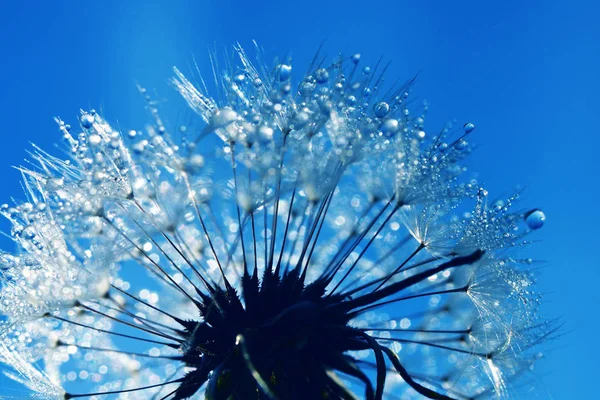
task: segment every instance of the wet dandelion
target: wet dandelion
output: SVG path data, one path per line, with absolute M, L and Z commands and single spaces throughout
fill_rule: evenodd
M 409 94 L 413 80 L 383 88 L 384 67 L 362 67 L 359 54 L 328 63 L 318 54 L 297 86 L 292 83 L 292 63 L 255 64 L 237 47 L 237 62 L 228 59 L 222 72 L 214 59 L 217 99 L 210 98 L 203 81 L 195 87 L 176 69 L 173 84 L 202 121 L 202 129 L 173 132 L 163 123 L 154 102 L 148 102 L 153 120 L 145 131 L 116 132 L 97 112 L 82 112 L 78 129 L 57 120 L 72 157 L 64 161 L 37 148 L 31 153 L 36 166 L 22 169 L 28 201 L 2 207 L 1 212 L 10 222 L 18 253 L 0 253 L 2 334 L 0 360 L 13 370 L 8 374 L 31 390 L 31 397 L 51 399 L 93 398 L 152 399 L 366 399 L 399 398 L 472 399 L 514 395 L 525 388 L 533 364 L 541 355 L 535 347 L 554 333 L 557 325 L 538 316 L 539 297 L 532 289 L 531 260 L 519 258 L 517 252 L 528 244 L 524 236 L 543 225 L 545 217 L 541 210 L 513 211 L 518 195 L 493 202 L 476 181 L 463 178 L 473 123 L 431 134 L 425 132 L 426 106 L 411 105 Z

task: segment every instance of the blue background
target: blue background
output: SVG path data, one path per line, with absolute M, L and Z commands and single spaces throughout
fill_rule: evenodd
M 329 54 L 360 52 L 374 63 L 381 55 L 392 62 L 388 77 L 404 79 L 420 73 L 415 93 L 431 102 L 428 127 L 434 131 L 447 120 L 472 121 L 477 125 L 475 140 L 480 146 L 471 159 L 492 194 L 509 194 L 517 184 L 527 185 L 523 204 L 544 208 L 548 223 L 534 238 L 542 240 L 529 250 L 534 257 L 549 261 L 539 280 L 539 289 L 546 293 L 545 313 L 565 319 L 564 337 L 548 345 L 547 359 L 538 370 L 542 398 L 567 399 L 595 397 L 600 353 L 598 334 L 600 272 L 597 231 L 600 221 L 598 202 L 600 94 L 600 6 L 573 1 L 505 1 L 501 2 L 461 1 L 269 1 L 215 0 L 205 1 L 1 2 L 0 13 L 0 202 L 21 197 L 20 174 L 9 167 L 22 164 L 31 141 L 48 150 L 61 138 L 52 117 L 59 116 L 74 124 L 80 108 L 95 108 L 121 129 L 142 128 L 147 116 L 135 85 L 137 81 L 177 107 L 181 104 L 167 82 L 174 64 L 189 74 L 195 57 L 201 70 L 209 73 L 208 48 L 229 48 L 238 41 L 249 48 L 255 38 L 270 57 L 292 55 L 295 65 L 306 65 L 321 42 Z M 2 237 L 0 246 L 11 249 L 10 241 Z M 11 384 L 0 377 L 0 387 Z

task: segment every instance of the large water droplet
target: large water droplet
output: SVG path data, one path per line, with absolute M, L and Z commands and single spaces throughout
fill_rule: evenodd
M 235 111 L 228 107 L 223 108 L 218 110 L 211 116 L 209 123 L 211 128 L 214 129 L 223 127 L 236 120 L 238 116 Z
M 534 209 L 526 213 L 524 217 L 525 221 L 527 225 L 530 229 L 537 229 L 541 228 L 544 224 L 546 219 L 544 212 L 538 209 Z
M 94 118 L 92 115 L 88 114 L 85 114 L 80 117 L 80 121 L 83 128 L 87 129 L 91 128 L 94 122 Z
M 385 134 L 389 135 L 395 133 L 399 128 L 399 124 L 397 120 L 395 119 L 387 119 L 382 123 L 381 127 L 381 131 Z
M 315 71 L 314 76 L 316 80 L 317 83 L 322 84 L 326 83 L 329 79 L 329 72 L 324 68 L 320 68 Z
M 378 102 L 374 107 L 374 112 L 377 117 L 380 118 L 384 117 L 389 111 L 390 109 L 390 105 L 389 107 L 388 103 L 381 101 L 383 102 Z
M 291 75 L 292 67 L 289 65 L 283 64 L 281 64 L 276 67 L 277 71 L 276 71 L 280 81 L 285 81 L 289 79 Z
M 361 54 L 359 53 L 354 54 L 351 58 L 352 60 L 355 64 L 358 63 L 361 57 Z
M 261 125 L 258 129 L 257 131 L 259 140 L 263 143 L 268 143 L 272 141 L 273 140 L 274 132 L 273 128 L 270 127 L 265 125 Z
M 299 84 L 298 89 L 298 90 L 301 95 L 306 97 L 311 95 L 313 90 L 315 89 L 315 84 L 308 81 L 304 81 Z
M 463 127 L 464 132 L 468 134 L 468 133 L 472 132 L 475 128 L 475 125 L 473 123 L 469 122 L 467 123 L 465 123 Z

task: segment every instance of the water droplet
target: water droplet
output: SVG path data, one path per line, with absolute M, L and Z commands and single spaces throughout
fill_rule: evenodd
M 30 240 L 34 239 L 36 235 L 36 230 L 33 226 L 27 225 L 22 231 L 22 235 L 25 239 Z
M 291 75 L 292 67 L 289 65 L 285 64 L 281 64 L 276 67 L 276 73 L 280 81 L 285 81 L 289 79 Z
M 238 116 L 236 112 L 230 108 L 224 107 L 213 114 L 210 119 L 210 126 L 214 129 L 226 126 L 227 125 L 236 120 Z
M 395 133 L 398 129 L 399 128 L 399 124 L 397 120 L 395 119 L 387 119 L 382 123 L 381 128 L 382 132 L 385 134 L 391 134 Z
M 187 160 L 186 165 L 186 170 L 192 173 L 195 173 L 199 171 L 204 165 L 204 158 L 202 155 L 196 154 L 194 155 L 193 155 Z
M 92 115 L 88 114 L 85 114 L 80 117 L 80 121 L 83 128 L 87 129 L 91 128 L 94 122 L 94 118 Z
M 89 143 L 95 146 L 99 145 L 102 141 L 102 137 L 100 135 L 94 134 L 89 136 Z
M 305 96 L 310 96 L 312 92 L 315 88 L 315 84 L 311 82 L 305 81 L 299 84 L 298 90 L 301 95 L 307 97 Z
M 475 125 L 473 123 L 469 122 L 467 123 L 465 123 L 463 127 L 464 132 L 468 134 L 468 133 L 472 132 L 475 128 Z
M 462 139 L 456 144 L 456 148 L 459 150 L 463 150 L 467 148 L 468 146 L 468 142 L 463 139 Z
M 351 58 L 352 61 L 356 64 L 358 63 L 361 57 L 361 54 L 359 53 L 355 53 L 357 54 L 354 54 Z
M 306 112 L 302 111 L 297 114 L 296 115 L 293 122 L 294 122 L 294 127 L 295 129 L 299 129 L 309 122 L 310 117 Z
M 265 125 L 263 125 L 258 128 L 258 134 L 259 140 L 263 143 L 268 143 L 272 141 L 273 139 L 274 132 L 273 128 L 270 127 Z
M 317 83 L 322 84 L 326 83 L 329 79 L 329 74 L 328 72 L 325 68 L 321 68 L 316 70 L 314 75 Z
M 533 209 L 525 214 L 524 218 L 527 225 L 530 229 L 537 229 L 541 228 L 544 224 L 546 219 L 544 212 L 538 209 Z
M 371 68 L 367 66 L 363 68 L 363 74 L 367 75 L 370 74 L 371 70 Z
M 374 107 L 374 111 L 375 115 L 379 118 L 383 118 L 389 111 L 390 109 L 390 105 L 389 107 L 388 103 L 381 101 L 383 102 L 378 102 Z

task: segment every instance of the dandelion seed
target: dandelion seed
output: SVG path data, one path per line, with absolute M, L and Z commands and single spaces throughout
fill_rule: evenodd
M 135 399 L 383 399 L 402 393 L 406 398 L 465 399 L 514 395 L 539 355 L 535 347 L 556 333 L 557 322 L 540 319 L 528 265 L 513 253 L 525 245 L 524 235 L 542 226 L 545 216 L 539 209 L 526 213 L 511 211 L 517 196 L 487 204 L 488 191 L 463 176 L 462 160 L 471 152 L 466 138 L 475 128 L 470 122 L 461 130 L 448 126 L 436 135 L 425 134 L 425 107 L 406 108 L 414 79 L 383 89 L 383 67 L 362 66 L 361 55 L 341 56 L 328 64 L 317 54 L 306 75 L 298 78 L 290 62 L 255 65 L 241 48 L 237 48 L 238 63 L 227 60 L 225 71 L 213 71 L 220 96 L 211 98 L 203 81 L 197 87 L 176 69 L 173 84 L 200 119 L 203 129 L 171 129 L 163 123 L 152 100 L 148 102 L 153 120 L 146 130 L 115 131 L 96 111 L 82 112 L 78 130 L 57 119 L 71 157 L 65 161 L 34 147 L 34 167 L 22 168 L 27 201 L 0 208 L 12 227 L 11 236 L 20 249 L 14 254 L 0 253 L 1 302 L 0 361 L 14 371 L 7 373 L 39 399 L 106 398 Z

